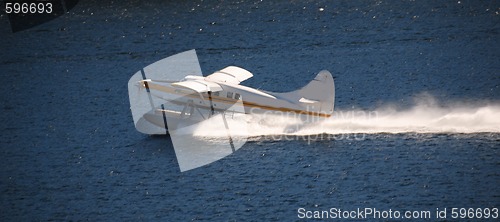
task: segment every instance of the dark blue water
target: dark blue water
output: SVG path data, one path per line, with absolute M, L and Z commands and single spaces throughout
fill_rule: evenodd
M 395 104 L 400 107 L 412 106 L 415 95 L 427 92 L 442 103 L 498 104 L 500 97 L 500 14 L 500 4 L 496 1 L 407 1 L 265 2 L 257 1 L 209 3 L 203 1 L 191 2 L 130 1 L 109 3 L 82 1 L 69 13 L 42 25 L 17 33 L 11 33 L 5 13 L 0 16 L 1 49 L 0 56 L 1 91 L 0 140 L 0 217 L 1 221 L 64 220 L 157 220 L 168 221 L 191 220 L 297 220 L 297 208 L 303 207 L 309 210 L 350 209 L 370 207 L 398 210 L 431 210 L 456 207 L 500 207 L 500 135 L 495 133 L 448 134 L 444 133 L 367 134 L 361 140 L 343 137 L 308 141 L 298 139 L 276 141 L 268 137 L 253 138 L 234 154 L 212 164 L 183 173 L 179 172 L 174 152 L 168 137 L 149 137 L 135 131 L 129 109 L 127 83 L 131 75 L 141 68 L 168 56 L 193 48 L 197 50 L 203 72 L 209 73 L 230 65 L 242 66 L 255 74 L 245 85 L 272 91 L 287 91 L 296 89 L 308 82 L 322 69 L 330 70 L 336 78 L 336 109 L 345 110 L 356 108 L 371 110 L 385 104 Z

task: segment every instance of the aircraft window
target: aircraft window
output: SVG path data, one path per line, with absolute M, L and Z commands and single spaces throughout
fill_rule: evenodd
M 237 100 L 240 98 L 240 94 L 236 93 L 235 94 L 234 99 L 238 99 Z
M 215 96 L 219 96 L 219 92 L 213 92 L 212 95 Z
M 227 92 L 227 98 L 232 98 L 233 97 L 233 93 L 231 92 Z

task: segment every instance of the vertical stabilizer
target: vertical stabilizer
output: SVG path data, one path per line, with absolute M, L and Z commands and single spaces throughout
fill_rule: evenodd
M 332 114 L 334 109 L 335 89 L 334 80 L 330 72 L 326 70 L 321 70 L 312 81 L 298 91 L 299 96 L 301 96 L 303 100 L 316 101 L 318 102 L 320 106 L 319 111 L 328 114 Z

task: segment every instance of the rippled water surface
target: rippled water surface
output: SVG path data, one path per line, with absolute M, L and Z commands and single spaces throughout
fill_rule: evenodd
M 122 1 L 111 3 L 81 1 L 68 14 L 30 29 L 12 34 L 5 14 L 0 14 L 0 72 L 3 81 L 1 86 L 0 145 L 0 220 L 5 221 L 60 220 L 153 220 L 170 221 L 201 220 L 296 220 L 298 207 L 310 210 L 371 208 L 399 210 L 432 210 L 447 207 L 500 207 L 500 126 L 499 122 L 500 86 L 499 2 L 493 1 L 275 1 L 205 2 Z M 255 75 L 244 83 L 252 87 L 281 92 L 297 89 L 313 79 L 318 70 L 327 69 L 336 77 L 336 119 L 285 137 L 267 126 L 257 126 L 265 135 L 254 134 L 238 152 L 207 166 L 180 173 L 169 137 L 146 136 L 135 131 L 129 108 L 127 86 L 128 79 L 141 68 L 168 56 L 193 48 L 197 50 L 203 73 L 210 73 L 229 65 L 243 66 Z M 376 118 L 367 119 L 358 113 L 378 112 Z

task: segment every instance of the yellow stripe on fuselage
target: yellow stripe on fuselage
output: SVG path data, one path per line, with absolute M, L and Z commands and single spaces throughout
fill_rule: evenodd
M 289 112 L 305 115 L 317 116 L 321 117 L 325 117 L 327 118 L 331 116 L 331 114 L 316 112 L 300 110 L 282 107 L 276 107 L 245 101 L 243 101 L 243 105 L 246 107 L 263 109 L 268 110 L 274 111 Z M 148 83 L 149 89 L 152 89 L 167 93 L 187 96 L 193 98 L 200 98 L 199 96 L 193 93 L 189 93 L 185 90 L 178 89 L 149 82 Z M 239 100 L 218 96 L 214 96 L 212 93 L 212 100 L 215 102 L 220 102 L 228 104 L 233 104 Z M 208 95 L 202 94 L 204 99 L 209 100 Z

